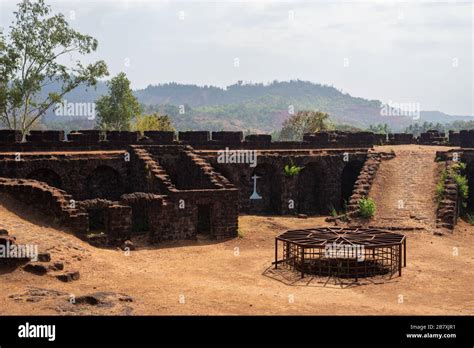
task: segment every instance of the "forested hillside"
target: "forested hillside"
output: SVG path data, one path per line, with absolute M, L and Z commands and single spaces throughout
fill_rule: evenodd
M 333 87 L 297 80 L 296 81 L 250 84 L 239 82 L 224 89 L 211 86 L 184 85 L 175 83 L 161 84 L 134 91 L 145 112 L 159 111 L 170 115 L 177 130 L 238 130 L 269 133 L 280 129 L 283 122 L 293 112 L 305 109 L 316 110 L 329 113 L 333 122 L 363 128 L 376 124 L 388 124 L 392 130 L 400 131 L 416 122 L 435 122 L 446 123 L 457 120 L 474 121 L 474 117 L 451 116 L 437 111 L 421 111 L 421 121 L 404 116 L 381 116 L 381 101 L 354 97 Z M 43 126 L 49 128 L 91 128 L 95 126 L 95 121 L 76 117 L 57 117 L 51 110 L 43 121 Z M 94 88 L 77 88 L 66 96 L 67 102 L 93 102 L 107 91 L 104 83 L 100 83 Z M 49 88 L 54 91 L 54 84 Z

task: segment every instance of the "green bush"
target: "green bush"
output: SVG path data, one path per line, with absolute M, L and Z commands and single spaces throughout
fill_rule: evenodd
M 330 214 L 332 217 L 336 217 L 340 215 L 337 211 L 333 205 L 331 205 L 330 207 L 329 205 Z
M 454 174 L 454 176 L 453 177 L 456 183 L 460 194 L 462 199 L 465 200 L 468 198 L 469 190 L 468 183 L 468 179 L 466 176 L 459 174 Z
M 466 163 L 460 162 L 453 164 L 451 167 L 453 171 L 457 172 L 461 172 L 461 173 L 465 171 L 467 167 Z
M 372 198 L 364 198 L 360 200 L 359 199 L 358 205 L 359 209 L 359 213 L 362 217 L 366 218 L 370 218 L 375 214 L 376 210 L 376 205 Z
M 461 206 L 464 210 L 467 206 L 467 200 L 469 196 L 469 186 L 468 179 L 466 174 L 467 164 L 459 161 L 451 166 L 451 174 L 457 186 L 459 194 L 461 198 Z
M 303 168 L 292 164 L 291 165 L 287 164 L 284 168 L 284 175 L 288 177 L 292 177 L 299 174 Z

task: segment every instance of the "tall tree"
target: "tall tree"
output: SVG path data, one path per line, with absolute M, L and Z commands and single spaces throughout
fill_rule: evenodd
M 50 6 L 46 5 L 44 0 L 33 1 L 29 0 L 20 2 L 17 6 L 18 10 L 14 12 L 15 18 L 10 28 L 10 32 L 0 40 L 0 123 L 10 129 L 20 130 L 24 136 L 46 112 L 50 108 L 61 101 L 63 96 L 81 84 L 89 86 L 96 85 L 98 78 L 108 75 L 107 66 L 102 60 L 85 66 L 78 60 L 68 66 L 61 64 L 61 57 L 65 55 L 86 55 L 96 50 L 98 45 L 97 40 L 90 36 L 81 34 L 70 27 L 62 14 L 53 14 Z M 50 93 L 45 97 L 40 97 L 40 93 L 43 87 L 54 82 L 59 82 L 60 89 Z
M 280 140 L 295 141 L 302 140 L 304 133 L 313 133 L 331 129 L 333 129 L 329 114 L 323 112 L 303 110 L 284 121 L 280 134 Z
M 130 83 L 125 73 L 121 72 L 115 77 L 110 80 L 107 84 L 109 88 L 109 94 L 100 98 L 96 103 L 97 112 L 99 127 L 104 130 L 118 130 L 123 131 L 130 130 L 132 118 L 139 115 L 141 111 L 140 105 L 133 93 L 130 87 Z

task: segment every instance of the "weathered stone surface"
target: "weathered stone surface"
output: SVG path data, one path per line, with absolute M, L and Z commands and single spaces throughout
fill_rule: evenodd
M 41 263 L 35 262 L 31 262 L 27 264 L 22 268 L 25 270 L 25 271 L 36 275 L 45 275 L 48 271 L 48 265 Z
M 64 264 L 61 262 L 54 262 L 53 264 L 49 266 L 49 269 L 53 271 L 57 271 L 64 270 Z
M 453 230 L 457 222 L 458 216 L 459 216 L 460 206 L 461 203 L 457 185 L 452 175 L 448 175 L 445 180 L 444 184 L 443 199 L 438 202 L 438 206 L 436 214 L 437 218 L 437 228 L 443 228 L 449 230 Z M 451 167 L 456 163 L 448 160 L 445 163 L 445 170 L 449 173 L 451 173 Z
M 43 262 L 47 262 L 51 261 L 51 257 L 50 253 L 44 252 L 40 253 L 38 253 L 38 261 Z
M 70 271 L 62 274 L 56 275 L 56 278 L 61 281 L 66 282 L 68 282 L 75 281 L 80 279 L 80 275 L 79 271 Z

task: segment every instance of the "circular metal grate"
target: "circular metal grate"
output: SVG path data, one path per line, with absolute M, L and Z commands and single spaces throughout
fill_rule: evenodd
M 404 235 L 376 228 L 353 228 L 322 227 L 309 229 L 289 230 L 275 238 L 275 268 L 282 265 L 301 272 L 302 278 L 307 273 L 319 276 L 331 276 L 341 278 L 360 278 L 381 275 L 387 275 L 391 277 L 398 272 L 401 276 L 402 265 L 406 267 L 406 239 Z M 278 249 L 281 244 L 282 248 Z

